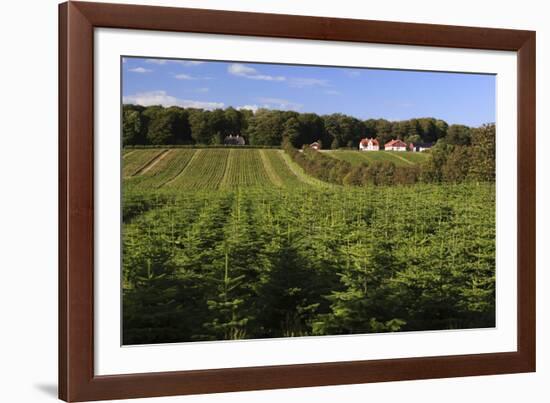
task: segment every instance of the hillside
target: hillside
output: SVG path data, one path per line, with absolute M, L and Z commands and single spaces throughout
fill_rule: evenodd
M 229 149 L 219 148 L 201 149 L 156 148 L 146 149 L 124 150 L 123 155 L 123 180 L 126 187 L 133 190 L 170 189 L 186 190 L 231 189 L 244 186 L 251 187 L 268 187 L 291 188 L 303 186 L 322 186 L 321 182 L 303 173 L 302 169 L 292 162 L 282 150 L 272 149 Z
M 409 166 L 421 163 L 428 160 L 430 157 L 430 153 L 410 152 L 382 151 L 369 151 L 333 150 L 322 152 L 334 158 L 350 162 L 352 165 L 358 165 L 363 162 L 369 163 L 376 162 L 389 161 L 393 163 L 397 166 Z

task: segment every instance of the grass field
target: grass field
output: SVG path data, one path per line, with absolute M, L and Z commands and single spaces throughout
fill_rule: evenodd
M 294 188 L 298 186 L 307 186 L 324 185 L 319 181 L 304 174 L 301 169 L 290 160 L 282 150 L 270 149 L 174 149 L 137 149 L 123 154 L 123 174 L 125 187 L 130 190 L 148 190 L 161 189 L 184 190 L 198 190 L 231 189 L 245 186 Z
M 409 166 L 427 161 L 430 157 L 429 153 L 411 152 L 381 151 L 362 151 L 340 150 L 333 151 L 322 151 L 332 157 L 347 161 L 355 165 L 365 162 L 369 163 L 372 162 L 376 162 L 389 161 L 393 163 L 397 166 Z
M 123 344 L 138 344 L 339 334 L 493 327 L 495 322 L 495 183 L 427 184 L 359 187 L 330 185 L 309 176 L 281 149 L 160 148 L 123 151 L 123 221 L 122 234 L 123 294 Z M 423 154 L 374 152 L 334 151 L 328 154 L 354 162 L 363 159 L 388 159 L 397 164 L 410 164 L 427 157 Z

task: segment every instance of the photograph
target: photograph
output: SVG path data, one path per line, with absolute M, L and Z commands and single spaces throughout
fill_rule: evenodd
M 331 66 L 165 58 L 127 55 L 120 57 L 121 91 L 120 101 L 122 346 L 257 339 L 366 335 L 394 332 L 445 331 L 496 328 L 496 193 L 496 74 L 388 69 L 347 66 Z

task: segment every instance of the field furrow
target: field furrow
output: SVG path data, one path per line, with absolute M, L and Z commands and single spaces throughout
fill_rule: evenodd
M 281 150 L 262 150 L 262 155 L 263 153 L 265 159 L 271 168 L 276 174 L 280 179 L 282 186 L 289 187 L 303 186 L 309 184 L 307 180 L 303 180 L 291 169 L 287 163 L 284 158 L 285 153 Z
M 142 150 L 136 150 L 133 152 L 126 154 L 123 158 L 123 177 L 129 177 L 133 176 L 137 174 L 144 168 L 154 161 L 160 155 L 167 151 L 164 149 L 144 149 Z
M 225 173 L 229 150 L 219 149 L 212 149 L 208 150 L 202 149 L 198 149 L 188 165 L 179 175 L 169 182 L 165 183 L 164 188 L 187 190 L 212 189 L 217 189 L 220 185 Z
M 265 168 L 263 161 L 258 150 L 241 150 L 233 149 L 229 151 L 226 171 L 220 187 L 224 189 L 229 189 L 244 186 L 274 186 Z
M 165 151 L 159 154 L 152 160 L 147 164 L 140 169 L 134 176 L 145 175 L 161 162 L 162 162 L 165 157 L 170 154 L 172 150 L 165 150 Z
M 172 149 L 155 160 L 153 164 L 148 165 L 149 169 L 141 171 L 140 175 L 135 176 L 125 179 L 125 185 L 134 189 L 158 189 L 178 176 L 188 165 L 196 151 L 192 149 Z
M 283 186 L 283 182 L 276 169 L 271 162 L 266 151 L 267 150 L 259 150 L 260 155 L 265 169 L 267 174 L 269 177 L 272 183 L 277 186 Z

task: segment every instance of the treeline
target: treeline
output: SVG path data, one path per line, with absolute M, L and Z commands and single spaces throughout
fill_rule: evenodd
M 463 125 L 449 125 L 443 120 L 432 118 L 423 118 L 392 122 L 384 119 L 375 119 L 361 120 L 354 117 L 338 113 L 320 116 L 314 113 L 300 113 L 293 111 L 285 111 L 261 109 L 254 113 L 249 110 L 238 110 L 232 107 L 222 109 L 208 110 L 189 108 L 153 106 L 123 105 L 122 127 L 123 145 L 147 145 L 222 144 L 225 137 L 231 134 L 241 134 L 249 145 L 279 146 L 285 141 L 290 142 L 296 149 L 318 140 L 324 149 L 336 149 L 344 147 L 357 147 L 363 137 L 373 137 L 378 139 L 381 145 L 392 139 L 397 138 L 414 143 L 432 143 L 440 141 L 449 145 L 470 146 L 474 129 Z
M 494 181 L 495 175 L 495 125 L 485 125 L 481 127 L 471 130 L 470 145 L 459 145 L 440 142 L 430 150 L 431 156 L 426 163 L 412 166 L 397 166 L 390 161 L 363 163 L 354 167 L 351 163 L 334 158 L 306 146 L 300 151 L 289 142 L 285 142 L 284 149 L 299 166 L 308 174 L 326 182 L 343 185 L 361 186 L 374 185 L 410 184 L 418 182 L 451 182 L 456 183 L 468 180 L 480 182 Z

